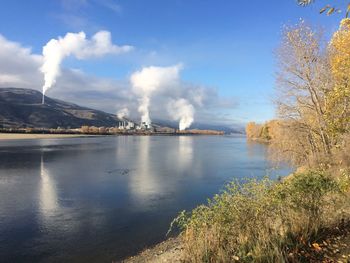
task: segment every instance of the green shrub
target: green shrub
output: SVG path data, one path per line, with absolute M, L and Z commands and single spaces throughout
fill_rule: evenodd
M 345 216 L 342 212 L 347 206 L 349 202 L 342 186 L 345 179 L 337 180 L 322 171 L 309 171 L 305 173 L 296 174 L 281 182 L 276 182 L 266 179 L 260 181 L 251 180 L 244 184 L 235 182 L 228 184 L 222 193 L 209 200 L 207 205 L 201 205 L 188 214 L 184 210 L 173 222 L 171 227 L 178 226 L 182 231 L 182 235 L 185 251 L 185 261 L 190 262 L 288 262 L 288 256 L 289 252 L 306 242 L 316 238 L 319 231 L 327 227 L 338 223 Z

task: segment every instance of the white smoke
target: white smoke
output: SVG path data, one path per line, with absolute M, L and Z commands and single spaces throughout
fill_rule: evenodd
M 149 110 L 150 105 L 151 101 L 151 96 L 155 93 L 168 86 L 172 86 L 179 82 L 179 73 L 182 67 L 181 65 L 176 65 L 169 67 L 156 67 L 154 66 L 146 67 L 137 72 L 133 73 L 130 79 L 132 85 L 133 91 L 139 98 L 139 106 L 138 110 L 141 115 L 141 122 L 145 122 L 147 125 L 151 125 L 151 120 Z
M 129 108 L 124 108 L 122 109 L 117 112 L 117 116 L 119 119 L 123 119 L 128 117 L 130 113 L 128 109 Z
M 141 123 L 144 123 L 150 126 L 151 122 L 149 111 L 150 101 L 150 97 L 146 96 L 143 96 L 139 101 L 140 104 L 138 108 L 139 113 L 141 113 Z
M 44 79 L 43 94 L 56 83 L 56 79 L 61 73 L 61 64 L 64 59 L 65 58 L 72 55 L 79 59 L 86 59 L 94 57 L 100 57 L 104 55 L 112 53 L 115 54 L 127 52 L 131 50 L 132 46 L 119 46 L 112 44 L 110 31 L 99 31 L 90 40 L 86 38 L 85 32 L 75 33 L 67 33 L 64 37 L 60 37 L 57 39 L 51 39 L 43 48 L 43 64 L 40 69 L 43 74 L 44 72 Z
M 175 100 L 171 100 L 169 104 L 168 105 L 168 110 L 173 120 L 179 120 L 179 130 L 185 130 L 185 129 L 190 127 L 194 120 L 194 116 L 195 110 L 192 104 L 190 104 L 186 99 L 180 98 L 182 99 Z
M 58 81 L 61 88 L 52 90 L 52 96 L 64 100 L 69 101 L 92 108 L 110 112 L 116 112 L 116 105 L 128 108 L 130 112 L 129 118 L 136 118 L 138 113 L 139 100 L 140 96 L 136 96 L 129 83 L 123 79 L 118 80 L 114 78 L 109 78 L 92 75 L 80 70 L 64 69 L 62 65 L 62 74 Z M 151 97 L 151 118 L 164 119 L 170 118 L 167 107 L 170 98 L 176 99 L 185 98 L 195 107 L 195 119 L 204 123 L 216 122 L 221 124 L 230 125 L 233 123 L 237 123 L 237 119 L 228 114 L 227 110 L 237 109 L 237 107 L 247 107 L 253 107 L 250 102 L 238 104 L 237 98 L 220 96 L 219 90 L 192 83 L 187 83 L 179 79 L 179 85 L 169 87 Z M 16 87 L 42 89 L 43 75 L 38 69 L 43 65 L 43 56 L 34 52 L 29 48 L 20 43 L 18 43 L 6 38 L 0 34 L 0 87 Z M 92 98 L 90 94 L 97 94 Z M 264 99 L 258 102 L 264 103 Z M 140 60 L 144 60 L 141 55 Z M 241 123 L 245 120 L 239 120 Z

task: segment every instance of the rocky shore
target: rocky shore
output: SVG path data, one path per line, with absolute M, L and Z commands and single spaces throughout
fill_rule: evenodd
M 129 258 L 120 262 L 127 263 L 144 263 L 148 262 L 157 263 L 162 263 L 167 262 L 176 263 L 183 262 L 182 257 L 183 259 L 183 247 L 181 241 L 179 237 L 175 238 L 171 238 L 159 244 L 152 248 L 144 250 L 139 254 L 135 256 Z

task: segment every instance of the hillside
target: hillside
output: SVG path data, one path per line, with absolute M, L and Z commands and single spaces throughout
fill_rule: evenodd
M 64 127 L 77 128 L 83 125 L 96 126 L 115 126 L 119 120 L 115 115 L 92 109 L 80 106 L 48 97 L 45 97 L 45 104 L 41 104 L 42 94 L 38 91 L 29 89 L 13 88 L 0 88 L 0 127 L 5 128 L 31 127 L 42 128 L 51 128 Z

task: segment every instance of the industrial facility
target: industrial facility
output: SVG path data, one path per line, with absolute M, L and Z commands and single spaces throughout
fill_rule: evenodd
M 125 119 L 123 120 L 118 122 L 118 124 L 117 128 L 120 130 L 140 130 L 149 131 L 153 131 L 154 129 L 152 125 L 145 122 L 141 122 L 140 124 L 137 124 L 129 120 Z

